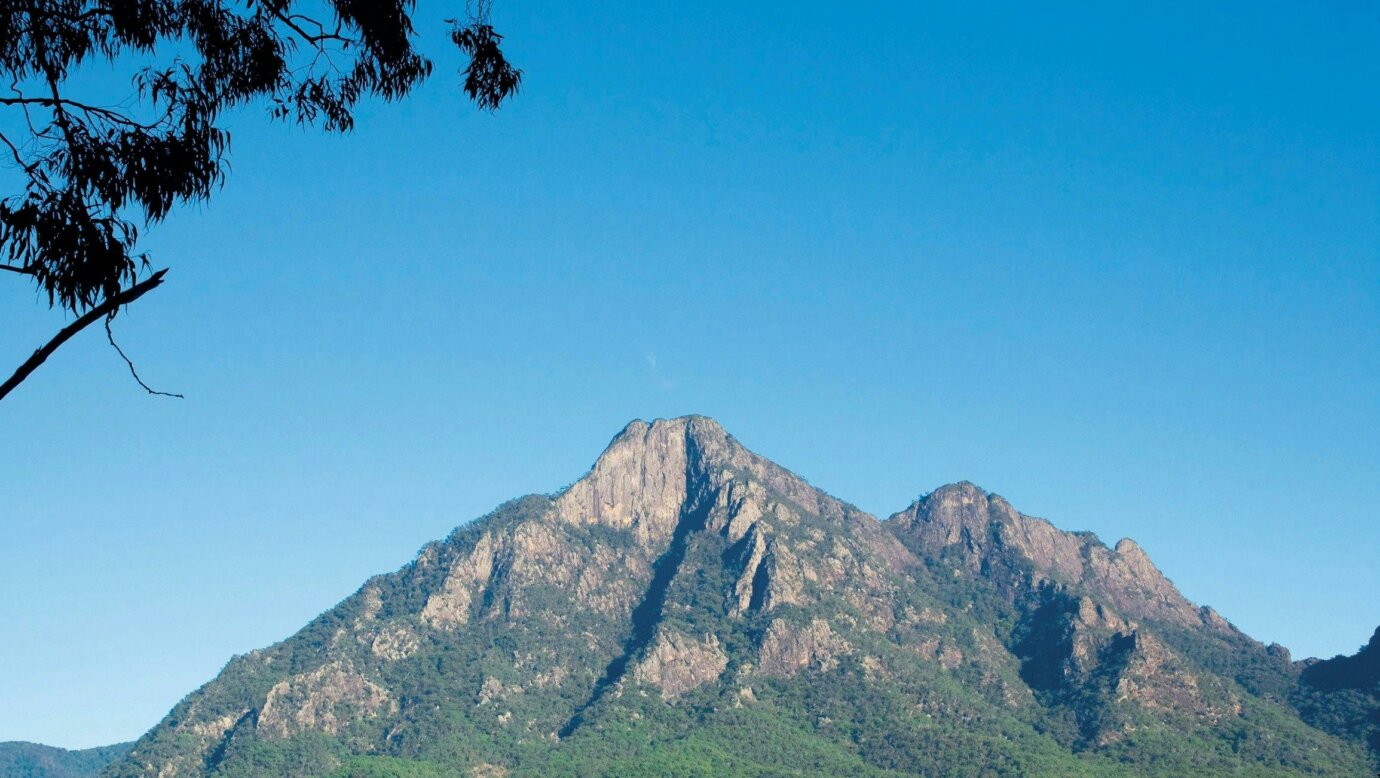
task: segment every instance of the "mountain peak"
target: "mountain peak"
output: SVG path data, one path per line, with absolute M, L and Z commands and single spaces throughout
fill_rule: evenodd
M 887 521 L 889 526 L 919 557 L 937 558 L 947 549 L 955 549 L 970 575 L 992 576 L 1002 569 L 1014 580 L 1023 576 L 1022 569 L 1029 565 L 1037 579 L 1091 590 L 1127 617 L 1153 619 L 1191 628 L 1206 626 L 1218 631 L 1235 632 L 1233 628 L 1209 609 L 1200 609 L 1189 602 L 1153 563 L 1139 545 L 1127 537 L 1110 549 L 1092 533 L 1061 531 L 1046 520 L 1019 513 L 1004 499 L 966 481 L 939 487 Z
M 657 535 L 668 534 L 685 498 L 688 467 L 685 423 L 647 423 L 639 420 L 631 423 L 614 438 L 586 475 L 574 483 L 556 499 L 557 512 L 573 523 L 602 524 L 620 528 L 635 527 Z
M 657 418 L 650 421 L 635 419 L 629 422 L 610 442 L 595 464 L 595 471 L 601 466 L 638 460 L 642 456 L 650 452 L 665 451 L 674 446 L 690 447 L 703 451 L 725 448 L 731 439 L 720 423 L 710 417 L 698 415 L 686 415 L 672 418 Z
M 715 420 L 702 416 L 683 416 L 679 418 L 631 421 L 614 437 L 588 473 L 560 494 L 555 501 L 556 512 L 566 521 L 576 524 L 599 524 L 633 531 L 642 543 L 654 543 L 671 535 L 694 483 L 713 467 L 712 463 L 732 456 L 742 450 Z
M 631 421 L 614 437 L 588 473 L 555 498 L 557 510 L 573 523 L 606 525 L 632 530 L 643 540 L 654 544 L 670 537 L 682 509 L 698 489 L 726 490 L 732 485 L 741 495 L 752 491 L 776 495 L 776 499 L 814 514 L 837 518 L 866 516 L 875 525 L 877 520 L 819 490 L 794 473 L 744 447 L 715 420 L 698 414 L 673 418 Z M 750 522 L 745 521 L 731 533 L 735 540 Z
M 610 446 L 614 445 L 625 438 L 648 434 L 654 431 L 664 431 L 672 434 L 693 435 L 702 435 L 706 434 L 722 436 L 726 434 L 721 424 L 713 418 L 697 414 L 688 414 L 679 417 L 663 418 L 659 417 L 651 420 L 633 419 L 612 439 Z

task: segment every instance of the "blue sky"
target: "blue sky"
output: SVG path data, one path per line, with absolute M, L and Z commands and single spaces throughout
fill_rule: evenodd
M 146 233 L 169 282 L 118 319 L 116 332 L 150 384 L 188 395 L 183 401 L 146 397 L 96 332 L 72 342 L 0 407 L 0 625 L 0 737 L 82 747 L 135 738 L 233 655 L 283 638 L 376 573 L 398 568 L 425 542 L 521 493 L 553 491 L 579 477 L 627 420 L 696 412 L 714 416 L 748 446 L 882 517 L 942 483 L 968 478 L 1062 527 L 1136 539 L 1192 600 L 1211 604 L 1255 637 L 1312 656 L 1354 651 L 1380 623 L 1380 59 L 1380 17 L 1372 3 L 1066 4 L 1014 9 L 1007 4 L 560 4 L 499 0 L 494 17 L 527 77 L 521 97 L 495 116 L 472 112 L 461 97 L 439 20 L 458 9 L 424 1 L 417 13 L 439 71 L 408 103 L 366 107 L 356 133 L 341 138 L 264 122 L 256 111 L 233 118 L 232 174 L 220 196 Z M 0 286 L 0 357 L 16 365 L 63 322 L 16 283 Z

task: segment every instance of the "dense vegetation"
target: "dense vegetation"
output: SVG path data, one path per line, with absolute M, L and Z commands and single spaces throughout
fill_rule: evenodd
M 0 742 L 0 776 L 7 778 L 86 778 L 96 775 L 112 762 L 128 753 L 133 744 L 127 743 L 81 750 L 69 750 L 26 742 Z
M 1365 742 L 1375 754 L 1380 754 L 1380 627 L 1355 656 L 1341 656 L 1312 664 L 1303 670 L 1300 684 L 1294 696 L 1294 702 L 1306 721 L 1316 727 L 1349 739 Z

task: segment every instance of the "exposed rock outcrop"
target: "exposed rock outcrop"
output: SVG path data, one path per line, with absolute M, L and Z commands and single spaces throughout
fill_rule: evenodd
M 782 619 L 775 619 L 771 623 L 762 641 L 759 654 L 759 666 L 762 674 L 786 677 L 792 676 L 805 670 L 827 672 L 838 666 L 839 658 L 852 653 L 853 649 L 849 641 L 834 632 L 828 622 L 822 619 L 815 619 L 803 626 L 793 625 Z
M 1001 497 L 987 493 L 973 484 L 964 482 L 939 488 L 889 519 L 887 524 L 919 554 L 936 558 L 949 548 L 959 552 L 958 557 L 969 575 L 1007 575 L 1013 582 L 1028 573 L 1030 586 L 1046 581 L 1082 588 L 1128 616 L 1141 619 L 1154 619 L 1189 628 L 1207 628 L 1235 633 L 1235 629 L 1209 609 L 1202 609 L 1189 602 L 1158 569 L 1135 542 L 1125 538 L 1110 550 L 1092 534 L 1061 531 L 1045 520 L 1020 514 Z
M 269 737 L 286 738 L 298 733 L 314 731 L 333 735 L 357 721 L 398 712 L 397 704 L 388 690 L 345 665 L 334 661 L 309 672 L 295 675 L 274 685 L 269 692 L 258 717 L 257 730 Z
M 634 680 L 660 687 L 663 699 L 670 700 L 704 684 L 717 680 L 727 666 L 728 659 L 715 635 L 706 635 L 695 641 L 678 633 L 668 631 L 659 634 L 654 644 L 638 664 L 632 675 Z

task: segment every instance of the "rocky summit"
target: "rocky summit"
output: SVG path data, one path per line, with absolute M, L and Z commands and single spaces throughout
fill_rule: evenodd
M 398 572 L 377 577 L 282 643 L 233 658 L 216 678 L 192 693 L 105 773 L 111 776 L 589 776 L 1375 775 L 1368 712 L 1370 659 L 1343 665 L 1305 665 L 1244 635 L 1213 610 L 1192 604 L 1130 539 L 1109 547 L 1090 534 L 1065 532 L 969 482 L 939 488 L 886 520 L 876 519 L 746 449 L 711 419 L 689 417 L 628 424 L 584 477 L 559 494 L 516 499 L 432 544 Z M 1345 712 L 1330 706 L 1334 689 L 1349 696 Z

